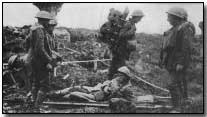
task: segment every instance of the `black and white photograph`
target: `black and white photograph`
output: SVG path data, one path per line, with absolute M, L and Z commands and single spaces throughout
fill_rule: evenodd
M 136 2 L 107 2 L 103 3 L 91 2 L 84 2 L 80 3 L 74 2 L 15 2 L 2 2 L 2 114 L 19 114 L 27 113 L 34 114 L 38 113 L 67 114 L 82 113 L 121 114 L 129 113 L 138 114 L 150 114 L 154 113 L 159 114 L 187 114 L 191 113 L 196 114 L 204 114 L 204 97 L 205 93 L 204 64 L 204 2 L 189 2 L 185 3 L 181 2 L 146 3 Z

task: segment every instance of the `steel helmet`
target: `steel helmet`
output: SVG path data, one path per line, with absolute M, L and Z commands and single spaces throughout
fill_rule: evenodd
M 53 19 L 54 20 L 50 20 L 49 23 L 51 25 L 57 25 L 57 20 Z
M 140 17 L 144 16 L 144 14 L 142 10 L 137 10 L 133 11 L 134 12 L 130 15 L 133 16 L 142 16 Z
M 172 7 L 174 8 L 170 8 L 167 12 L 167 13 L 178 17 L 183 19 L 187 19 L 188 15 L 186 10 L 182 8 L 178 7 Z
M 44 11 L 40 11 L 36 14 L 35 18 L 49 19 L 50 20 L 54 19 L 52 15 L 53 14 L 48 13 L 50 12 Z
M 126 66 L 123 66 L 119 68 L 118 71 L 125 74 L 130 77 L 131 76 L 130 71 Z

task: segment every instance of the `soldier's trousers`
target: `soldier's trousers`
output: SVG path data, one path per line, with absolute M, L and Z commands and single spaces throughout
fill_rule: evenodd
M 188 98 L 187 88 L 186 73 L 185 71 L 175 72 L 177 71 L 171 71 L 170 73 L 169 71 L 170 77 L 170 82 L 168 87 L 172 98 L 172 103 L 174 107 L 182 107 L 182 105 L 184 101 L 184 100 Z
M 113 79 L 113 75 L 117 73 L 118 68 L 119 68 L 126 65 L 125 60 L 125 58 L 126 57 L 115 54 L 112 53 L 112 59 L 109 70 L 108 79 L 108 80 L 112 80 Z
M 37 69 L 37 68 L 34 70 L 32 88 L 32 92 L 34 100 L 36 100 L 38 91 L 47 92 L 49 89 L 49 72 L 46 68 L 42 69 L 44 68 L 40 69 L 41 68 Z

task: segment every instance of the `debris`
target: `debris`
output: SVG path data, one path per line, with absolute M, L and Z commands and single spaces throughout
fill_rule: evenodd
M 82 53 L 75 50 L 65 47 L 64 49 L 71 51 L 75 53 L 81 54 Z
M 68 78 L 69 76 L 69 74 L 65 75 L 62 79 L 64 79 L 64 80 Z

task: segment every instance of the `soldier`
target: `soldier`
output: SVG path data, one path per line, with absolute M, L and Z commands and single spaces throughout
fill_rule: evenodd
M 50 37 L 46 29 L 48 28 L 49 22 L 49 21 L 53 19 L 53 16 L 49 13 L 45 11 L 41 11 L 37 13 L 36 18 L 38 19 L 38 23 L 36 23 L 36 25 L 31 28 L 31 34 L 30 47 L 28 53 L 28 60 L 27 62 L 31 64 L 33 72 L 33 78 L 32 95 L 33 99 L 35 102 L 36 109 L 43 100 L 45 96 L 45 92 L 48 91 L 49 79 L 49 72 L 52 68 L 55 63 L 54 62 L 52 58 L 52 53 L 48 41 Z
M 121 54 L 122 53 L 127 61 L 128 60 L 129 60 L 130 53 L 135 50 L 136 50 L 136 42 L 135 38 L 136 28 L 135 24 L 137 23 L 143 18 L 144 14 L 141 10 L 136 10 L 132 13 L 131 17 L 132 16 L 129 20 L 129 22 L 128 20 L 120 31 L 119 36 L 120 40 L 118 46 L 119 44 L 120 49 L 119 49 Z
M 170 78 L 169 90 L 172 98 L 172 104 L 174 108 L 174 112 L 182 112 L 183 108 L 182 107 L 184 103 L 184 100 L 188 98 L 187 90 L 186 71 L 186 70 L 189 66 L 190 61 L 191 45 L 190 41 L 191 42 L 192 38 L 194 38 L 195 31 L 195 27 L 194 26 L 191 22 L 187 21 L 187 17 L 188 15 L 185 9 L 176 7 L 173 7 L 167 11 L 168 17 L 168 22 L 173 26 L 168 31 L 164 32 L 164 41 L 163 46 L 161 52 L 161 62 L 167 70 L 169 72 Z
M 101 35 L 101 39 L 103 42 L 108 44 L 110 49 L 113 50 L 113 47 L 118 36 L 118 34 L 121 28 L 120 21 L 121 21 L 120 19 L 122 14 L 121 13 L 121 12 L 112 8 L 111 10 L 110 8 L 110 12 L 108 16 L 108 21 L 101 26 L 100 31 Z
M 108 22 L 104 23 L 100 29 L 101 36 L 101 40 L 109 45 L 109 48 L 112 53 L 112 61 L 109 70 L 108 79 L 110 80 L 112 79 L 114 74 L 116 73 L 118 68 L 125 65 L 124 59 L 122 59 L 122 57 L 117 51 L 117 43 L 119 35 L 119 32 L 122 27 L 123 20 L 122 22 L 121 18 L 122 20 L 122 13 L 119 11 L 112 8 L 110 11 L 108 18 Z
M 49 40 L 50 46 L 51 44 L 51 49 L 55 51 L 57 51 L 57 43 L 55 41 L 55 36 L 53 32 L 55 27 L 57 26 L 57 21 L 55 20 L 50 20 L 48 30 L 47 28 L 48 32 L 52 38 L 49 38 L 52 40 Z
M 128 85 L 131 78 L 131 74 L 129 69 L 125 66 L 123 66 L 119 68 L 117 74 L 114 75 L 114 79 L 105 81 L 104 83 L 100 83 L 93 87 L 85 86 L 77 86 L 71 87 L 61 90 L 56 91 L 52 91 L 48 93 L 49 97 L 58 97 L 63 96 L 63 98 L 65 98 L 75 100 L 84 99 L 84 100 L 93 102 L 96 101 L 104 101 L 108 100 L 112 98 L 123 98 L 130 101 L 131 100 L 133 96 L 132 96 L 133 94 L 128 91 L 126 91 L 127 87 L 126 86 Z
M 16 54 L 12 56 L 11 56 L 8 61 L 8 63 L 9 69 L 14 76 L 15 79 L 12 80 L 18 79 L 16 80 L 20 82 L 16 82 L 21 84 L 19 85 L 23 85 L 25 87 L 21 88 L 22 92 L 23 90 L 30 91 L 31 89 L 31 80 L 30 82 L 31 78 L 30 79 L 31 75 L 31 72 L 32 74 L 31 68 L 29 64 L 25 64 L 28 62 L 26 62 L 27 58 L 27 54 L 21 55 L 23 54 Z
M 55 63 L 60 62 L 58 61 L 62 61 L 62 59 L 61 55 L 57 52 L 58 50 L 57 45 L 57 41 L 56 43 L 54 32 L 53 32 L 55 28 L 57 25 L 57 20 L 53 19 L 55 20 L 50 20 L 48 29 L 47 29 L 49 34 L 50 34 L 51 37 L 49 41 L 49 44 L 52 51 L 52 58 L 54 59 Z

